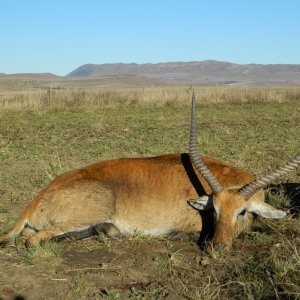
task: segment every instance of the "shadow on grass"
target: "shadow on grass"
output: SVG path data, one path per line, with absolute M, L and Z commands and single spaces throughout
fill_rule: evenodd
M 275 194 L 282 193 L 288 198 L 290 199 L 290 204 L 289 208 L 291 213 L 294 217 L 299 217 L 300 215 L 300 183 L 281 183 L 279 184 L 272 184 L 268 186 L 270 192 Z

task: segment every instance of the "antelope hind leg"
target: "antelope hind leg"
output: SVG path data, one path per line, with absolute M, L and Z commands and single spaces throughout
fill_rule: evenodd
M 69 228 L 64 227 L 62 230 L 62 226 L 57 225 L 52 227 L 51 227 L 37 232 L 30 237 L 30 238 L 26 240 L 26 246 L 29 247 L 34 247 L 38 246 L 42 243 L 49 241 L 54 238 L 61 235 L 65 234 L 67 232 L 77 230 L 73 227 Z

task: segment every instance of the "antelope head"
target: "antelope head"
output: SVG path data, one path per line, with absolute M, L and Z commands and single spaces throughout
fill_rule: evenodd
M 239 188 L 223 188 L 216 177 L 207 167 L 204 163 L 198 150 L 197 144 L 196 121 L 195 98 L 193 93 L 192 104 L 192 111 L 190 132 L 189 153 L 191 159 L 197 169 L 204 178 L 211 188 L 213 194 L 203 196 L 198 199 L 188 201 L 191 206 L 198 210 L 206 210 L 212 208 L 214 209 L 215 223 L 215 230 L 213 238 L 213 244 L 222 248 L 230 248 L 234 238 L 238 236 L 241 232 L 250 227 L 255 215 L 267 218 L 277 219 L 282 218 L 287 214 L 283 211 L 279 210 L 264 202 L 264 195 L 263 188 L 285 173 L 297 167 L 300 163 L 300 152 L 281 168 Z

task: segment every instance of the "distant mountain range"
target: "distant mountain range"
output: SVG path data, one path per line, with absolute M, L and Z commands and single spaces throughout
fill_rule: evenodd
M 91 80 L 98 79 L 105 80 L 105 85 L 109 85 L 115 81 L 125 84 L 130 83 L 141 85 L 146 84 L 188 84 L 192 85 L 199 84 L 217 84 L 215 83 L 236 85 L 243 84 L 256 85 L 279 84 L 300 84 L 300 64 L 270 64 L 266 65 L 260 64 L 239 64 L 210 60 L 204 61 L 180 62 L 171 62 L 152 64 L 137 64 L 133 63 L 129 64 L 120 63 L 106 64 L 86 64 L 77 68 L 65 76 L 59 76 L 49 73 L 37 73 L 13 74 L 7 75 L 0 72 L 0 78 L 7 77 L 29 78 L 54 80 L 75 79 L 79 84 L 80 79 Z
M 267 65 L 259 64 L 237 64 L 210 60 L 204 61 L 182 62 L 172 62 L 152 64 L 137 64 L 133 63 L 129 64 L 118 63 L 112 64 L 86 64 L 79 67 L 65 77 L 92 78 L 115 75 L 140 75 L 169 84 L 210 84 L 214 83 L 237 84 L 300 84 L 300 65 L 292 64 L 271 64 Z
M 56 78 L 61 78 L 61 77 L 51 73 L 20 73 L 10 74 L 0 73 L 0 77 L 9 78 L 15 78 L 13 77 L 22 78 Z

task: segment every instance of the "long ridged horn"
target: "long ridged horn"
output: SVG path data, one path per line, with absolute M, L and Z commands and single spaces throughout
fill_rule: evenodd
M 189 155 L 192 161 L 197 169 L 202 175 L 208 183 L 214 193 L 217 193 L 223 190 L 222 186 L 220 184 L 216 178 L 207 167 L 204 163 L 201 158 L 201 156 L 198 150 L 197 136 L 196 127 L 196 118 L 195 99 L 195 95 L 193 92 L 192 101 L 192 106 L 191 121 L 190 130 L 189 151 Z
M 243 196 L 246 200 L 248 199 L 260 189 L 264 188 L 265 187 L 272 182 L 289 171 L 290 171 L 296 168 L 300 163 L 300 153 L 298 153 L 298 154 L 277 170 L 266 175 L 261 177 L 255 181 L 250 183 L 246 185 L 242 188 L 240 189 L 239 194 Z

